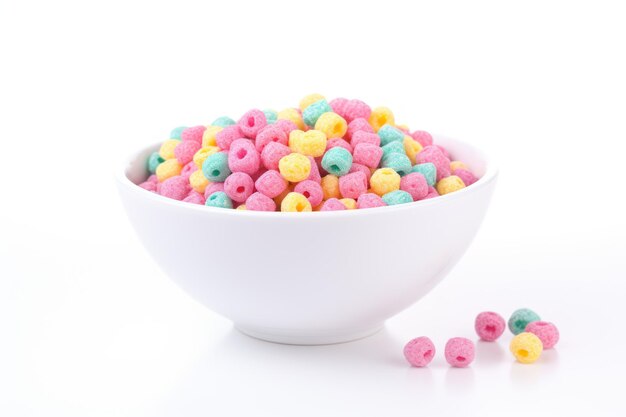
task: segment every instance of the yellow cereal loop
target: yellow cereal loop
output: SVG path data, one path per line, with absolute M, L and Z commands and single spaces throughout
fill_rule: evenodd
M 217 146 L 216 139 L 216 134 L 223 130 L 223 127 L 209 125 L 204 132 L 202 138 L 202 147 Z
M 310 94 L 306 96 L 300 101 L 299 106 L 300 110 L 302 111 L 306 109 L 309 105 L 320 100 L 325 99 L 325 97 L 320 94 L 314 93 L 315 94 Z
M 181 141 L 180 140 L 172 139 L 167 139 L 169 140 L 164 141 L 161 146 L 159 151 L 159 155 L 164 159 L 167 160 L 176 158 L 175 157 L 174 150 L 177 145 L 181 143 Z
M 331 198 L 341 198 L 341 195 L 339 185 L 339 178 L 333 175 L 329 174 L 321 178 L 321 184 L 323 192 L 324 200 L 327 200 Z
M 520 363 L 527 364 L 535 362 L 540 356 L 543 350 L 543 345 L 540 339 L 535 334 L 528 332 L 522 332 L 512 339 L 509 347 L 511 352 Z
M 348 210 L 352 210 L 357 208 L 357 201 L 351 198 L 343 198 L 339 200 L 339 201 L 344 204 L 344 205 Z
M 389 108 L 385 107 L 378 107 L 373 109 L 370 115 L 369 123 L 376 132 L 384 125 L 387 124 L 394 126 L 395 124 L 394 116 L 392 112 Z
M 303 130 L 305 129 L 305 124 L 300 113 L 299 113 L 297 109 L 292 108 L 288 108 L 277 113 L 277 120 L 290 120 L 296 125 L 298 129 Z
M 308 212 L 312 211 L 312 207 L 308 199 L 303 195 L 299 193 L 293 192 L 289 192 L 281 202 L 281 212 Z
M 397 127 L 397 128 L 403 131 L 408 131 L 410 130 L 408 126 L 409 125 L 403 124 L 399 124 L 395 126 Z
M 457 169 L 463 169 L 467 170 L 468 168 L 466 164 L 464 162 L 460 161 L 451 161 L 450 166 L 450 171 L 452 172 Z
M 412 165 L 416 165 L 416 155 L 423 149 L 422 145 L 411 137 L 407 135 L 403 138 L 404 149 L 406 154 L 410 160 Z
M 220 148 L 216 146 L 208 146 L 200 149 L 194 155 L 193 160 L 198 169 L 202 169 L 202 166 L 205 160 L 211 155 L 220 151 Z
M 320 131 L 324 133 L 327 138 L 342 138 L 345 134 L 347 130 L 347 124 L 346 120 L 337 114 L 333 112 L 326 112 L 320 116 L 315 124 L 315 129 Z
M 289 184 L 287 188 L 280 194 L 273 199 L 277 207 L 280 207 L 283 200 L 286 196 L 288 194 L 292 191 L 293 191 L 293 187 L 294 188 L 292 184 Z
M 242 204 L 240 205 L 235 209 L 238 210 L 247 210 L 246 206 L 244 205 L 246 204 Z
M 442 195 L 457 191 L 465 187 L 465 185 L 459 176 L 452 175 L 447 177 L 446 177 L 439 180 L 436 185 L 436 189 L 439 194 Z
M 308 156 L 317 157 L 322 156 L 326 150 L 327 138 L 325 134 L 318 130 L 309 130 L 305 132 L 298 130 L 290 131 L 289 140 L 289 146 L 292 151 Z
M 283 157 L 279 161 L 279 172 L 287 181 L 294 182 L 299 182 L 304 180 L 309 176 L 311 169 L 311 161 L 305 156 L 298 153 L 292 153 Z
M 166 181 L 165 180 L 174 176 L 179 175 L 182 169 L 182 165 L 175 159 L 168 159 L 159 165 L 156 170 L 157 180 L 160 182 Z
M 380 196 L 400 189 L 400 185 L 401 177 L 396 171 L 391 168 L 380 168 L 375 171 L 372 175 L 370 179 L 370 184 L 372 192 Z
M 202 170 L 198 169 L 190 175 L 189 180 L 191 186 L 197 193 L 204 194 L 206 188 L 209 183 L 208 179 L 204 175 Z

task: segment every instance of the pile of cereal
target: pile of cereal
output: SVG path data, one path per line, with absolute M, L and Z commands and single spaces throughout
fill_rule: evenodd
M 174 129 L 158 151 L 150 155 L 146 164 L 151 175 L 140 187 L 169 198 L 214 207 L 261 211 L 324 211 L 369 208 L 407 203 L 430 198 L 456 191 L 475 182 L 477 178 L 462 161 L 454 161 L 443 147 L 433 144 L 432 136 L 423 130 L 410 133 L 406 126 L 396 124 L 393 113 L 386 107 L 371 108 L 363 101 L 340 98 L 329 101 L 319 94 L 312 94 L 302 99 L 298 108 L 290 108 L 280 111 L 252 109 L 236 121 L 228 117 L 220 117 L 207 126 L 181 127 Z

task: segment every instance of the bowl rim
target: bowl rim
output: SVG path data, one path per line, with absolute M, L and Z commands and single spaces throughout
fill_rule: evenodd
M 341 216 L 352 217 L 373 214 L 389 213 L 390 214 L 406 210 L 410 210 L 433 205 L 442 204 L 457 198 L 463 198 L 466 194 L 474 192 L 487 186 L 496 180 L 499 170 L 495 163 L 485 152 L 466 142 L 452 138 L 446 135 L 432 134 L 435 141 L 441 140 L 460 144 L 469 148 L 479 156 L 485 163 L 485 172 L 475 183 L 460 190 L 437 197 L 404 204 L 364 209 L 330 211 L 294 212 L 283 212 L 277 211 L 271 212 L 261 211 L 226 209 L 184 202 L 165 197 L 140 187 L 129 179 L 126 173 L 132 162 L 137 160 L 139 155 L 150 149 L 158 149 L 162 141 L 144 147 L 125 158 L 124 162 L 116 170 L 115 177 L 118 184 L 140 195 L 157 203 L 178 207 L 184 210 L 194 210 L 212 215 L 217 214 L 266 218 L 299 219 L 320 219 Z

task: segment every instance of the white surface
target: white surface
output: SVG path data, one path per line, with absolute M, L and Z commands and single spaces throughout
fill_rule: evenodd
M 307 6 L 311 24 L 288 19 L 305 11 L 291 3 L 170 5 L 111 2 L 101 4 L 58 2 L 0 2 L 0 119 L 2 138 L 0 229 L 0 416 L 290 416 L 529 415 L 623 415 L 624 345 L 623 325 L 626 264 L 624 183 L 626 68 L 623 51 L 626 34 L 620 2 L 595 2 L 584 5 L 552 2 L 435 4 L 399 10 L 399 2 L 361 3 L 360 14 L 348 13 L 347 6 Z M 113 185 L 112 172 L 121 155 L 163 138 L 173 125 L 208 121 L 220 114 L 238 114 L 253 106 L 282 106 L 312 91 L 363 98 L 373 104 L 391 105 L 401 122 L 472 141 L 496 154 L 502 172 L 490 211 L 472 247 L 444 282 L 413 307 L 389 321 L 384 331 L 356 343 L 307 348 L 270 344 L 246 337 L 233 330 L 230 324 L 189 299 L 157 269 L 134 237 Z M 487 308 L 507 314 L 519 306 L 530 306 L 561 327 L 562 342 L 533 366 L 515 365 L 507 352 L 508 333 L 499 344 L 479 345 L 478 360 L 469 370 L 449 370 L 439 354 L 429 369 L 409 369 L 402 360 L 402 345 L 414 335 L 430 335 L 440 350 L 449 336 L 472 336 L 473 315 Z M 337 33 L 342 36 L 341 46 L 331 43 Z M 91 155 L 86 161 L 76 158 L 80 151 Z
M 409 306 L 429 292 L 459 260 L 474 238 L 487 211 L 497 178 L 497 167 L 474 146 L 458 140 L 435 136 L 435 140 L 482 177 L 472 186 L 451 194 L 418 203 L 353 212 L 271 213 L 248 211 L 244 212 L 199 206 L 173 200 L 146 191 L 136 185 L 147 178 L 146 159 L 159 145 L 146 146 L 131 155 L 126 166 L 120 166 L 116 174 L 118 188 L 128 216 L 139 238 L 154 260 L 171 279 L 196 300 L 233 322 L 245 333 L 264 340 L 293 344 L 316 345 L 351 341 L 372 334 L 388 319 Z M 412 233 L 397 233 L 409 227 L 429 239 L 415 239 Z

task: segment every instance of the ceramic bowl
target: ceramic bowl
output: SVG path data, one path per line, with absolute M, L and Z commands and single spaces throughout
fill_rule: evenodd
M 149 146 L 133 155 L 117 175 L 119 191 L 129 218 L 143 245 L 166 274 L 189 295 L 212 310 L 231 320 L 240 331 L 254 337 L 270 341 L 293 344 L 324 344 L 350 341 L 370 335 L 382 327 L 386 320 L 415 303 L 441 281 L 461 257 L 472 241 L 487 210 L 496 181 L 497 171 L 492 162 L 478 149 L 461 141 L 435 135 L 435 142 L 444 146 L 455 159 L 464 161 L 480 179 L 470 186 L 448 195 L 408 204 L 361 210 L 296 213 L 240 211 L 208 207 L 169 199 L 136 186 L 146 178 L 145 158 L 159 146 Z

